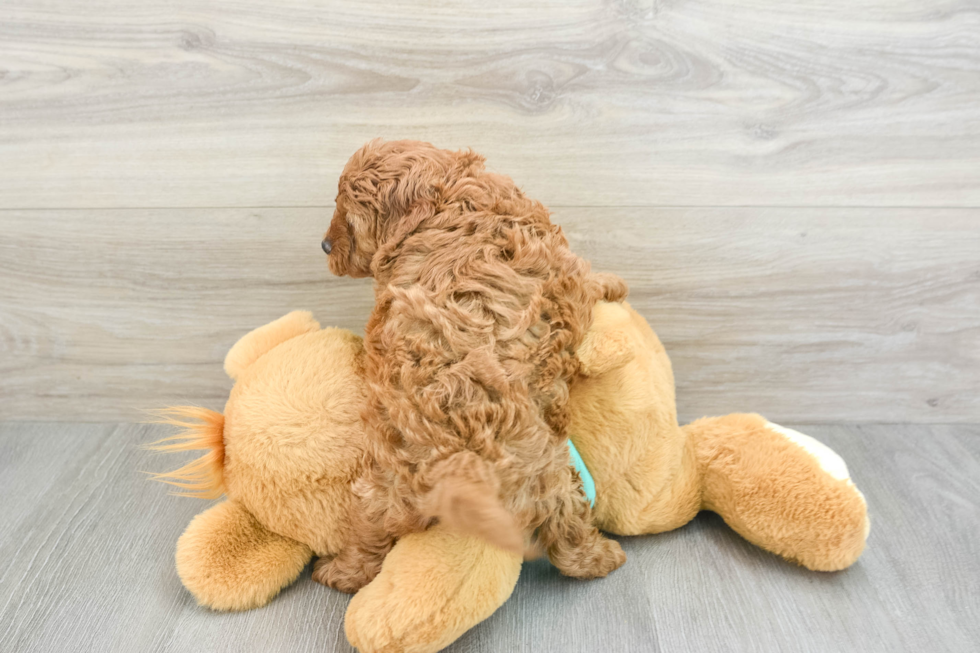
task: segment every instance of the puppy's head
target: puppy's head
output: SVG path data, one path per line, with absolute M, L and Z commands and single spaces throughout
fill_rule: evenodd
M 366 277 L 372 275 L 371 262 L 378 249 L 416 213 L 433 208 L 446 185 L 482 170 L 483 158 L 469 151 L 455 152 L 439 149 L 427 143 L 416 141 L 388 141 L 374 140 L 365 145 L 350 158 L 340 178 L 334 216 L 321 245 L 327 254 L 330 270 L 338 276 Z

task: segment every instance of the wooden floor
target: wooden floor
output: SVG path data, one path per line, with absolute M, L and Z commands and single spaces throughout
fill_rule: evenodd
M 683 529 L 663 535 L 622 539 L 629 563 L 606 579 L 584 583 L 562 577 L 545 560 L 527 564 L 513 597 L 492 617 L 458 641 L 449 651 L 606 652 L 704 651 L 828 653 L 968 652 L 980 639 L 980 426 L 813 426 L 796 427 L 830 445 L 844 457 L 868 501 L 872 528 L 867 550 L 857 564 L 844 572 L 823 574 L 795 567 L 740 540 L 718 517 L 707 512 Z M 308 571 L 267 608 L 240 614 L 213 613 L 197 606 L 179 583 L 172 560 L 176 539 L 194 514 L 206 508 L 207 502 L 171 496 L 139 472 L 169 468 L 174 461 L 136 447 L 163 434 L 158 427 L 104 424 L 24 423 L 0 427 L 0 651 L 119 651 L 186 652 L 350 651 L 341 628 L 347 597 L 311 582 Z

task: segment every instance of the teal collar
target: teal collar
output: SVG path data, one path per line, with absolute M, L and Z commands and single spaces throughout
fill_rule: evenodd
M 595 507 L 596 495 L 596 489 L 594 481 L 583 459 L 570 439 L 569 438 L 568 443 L 572 465 L 578 473 L 581 478 L 585 493 L 589 500 L 592 507 Z

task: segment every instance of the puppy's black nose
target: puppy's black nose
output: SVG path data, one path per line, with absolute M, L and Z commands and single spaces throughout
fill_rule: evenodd
M 321 245 L 324 252 L 329 255 L 332 249 L 332 244 L 330 240 L 325 237 L 322 241 Z

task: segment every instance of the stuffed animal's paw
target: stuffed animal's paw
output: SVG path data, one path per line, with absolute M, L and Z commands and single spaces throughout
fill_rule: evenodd
M 283 588 L 294 581 L 312 556 L 312 552 L 306 545 L 267 530 L 240 504 L 229 500 L 214 506 L 195 518 L 178 541 L 176 556 L 177 570 L 182 582 L 200 604 L 218 610 L 244 610 L 266 605 Z
M 521 557 L 504 551 L 480 539 L 457 534 L 437 526 L 422 533 L 411 534 L 399 541 L 385 559 L 380 574 L 351 600 L 345 619 L 346 634 L 350 643 L 363 653 L 428 653 L 442 650 L 465 632 L 491 615 L 510 595 L 516 583 L 521 566 Z

